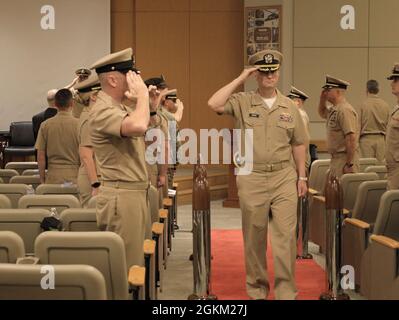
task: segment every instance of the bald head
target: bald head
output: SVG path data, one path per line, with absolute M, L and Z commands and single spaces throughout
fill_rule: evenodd
M 55 96 L 58 90 L 56 89 L 52 89 L 48 91 L 47 96 L 48 105 L 51 107 L 55 107 Z

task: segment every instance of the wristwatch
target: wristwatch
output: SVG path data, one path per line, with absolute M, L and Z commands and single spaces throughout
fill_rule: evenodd
M 306 181 L 304 182 L 308 181 L 308 178 L 306 177 L 299 177 L 300 182 L 301 181 Z
M 353 167 L 355 165 L 352 163 L 346 163 L 345 166 L 347 166 L 349 168 Z
M 154 116 L 158 113 L 156 111 L 154 112 L 150 112 L 150 116 Z
M 93 188 L 99 188 L 101 185 L 101 183 L 97 181 L 97 182 L 92 183 L 91 186 Z

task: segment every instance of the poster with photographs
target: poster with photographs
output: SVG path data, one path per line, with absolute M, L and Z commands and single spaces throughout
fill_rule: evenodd
M 246 8 L 246 30 L 245 35 L 246 63 L 249 57 L 257 52 L 267 49 L 272 49 L 281 51 L 281 10 L 282 10 L 281 6 L 270 6 L 264 7 L 250 7 Z

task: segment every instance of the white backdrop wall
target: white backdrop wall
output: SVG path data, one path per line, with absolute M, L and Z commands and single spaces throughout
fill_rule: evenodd
M 11 121 L 18 121 L 31 120 L 33 115 L 45 109 L 47 105 L 46 96 L 48 90 L 54 88 L 61 88 L 70 83 L 75 76 L 74 71 L 80 67 L 86 67 L 102 56 L 110 52 L 110 0 L 0 0 L 0 63 L 1 67 L 0 76 L 0 130 L 7 130 Z M 45 29 L 49 26 L 55 29 Z M 54 15 L 50 12 L 54 8 Z M 49 10 L 45 6 L 51 6 Z

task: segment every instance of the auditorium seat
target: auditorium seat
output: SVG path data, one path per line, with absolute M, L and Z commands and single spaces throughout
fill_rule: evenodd
M 25 256 L 25 250 L 24 243 L 22 239 L 19 235 L 14 232 L 10 231 L 0 231 L 0 263 L 11 263 L 16 264 L 17 259 Z
M 324 252 L 325 246 L 325 217 L 326 213 L 325 206 L 325 196 L 317 195 L 312 197 L 313 199 L 310 205 L 309 213 L 310 225 L 310 241 L 311 241 L 320 246 L 321 252 Z M 343 192 L 343 211 L 346 216 L 349 217 L 350 210 L 352 210 L 355 202 L 358 188 L 361 182 L 377 180 L 379 176 L 375 173 L 357 173 L 353 174 L 346 174 L 341 177 L 341 185 Z
M 315 190 L 317 193 L 322 194 L 324 193 L 324 187 L 326 179 L 326 174 L 329 168 L 331 160 L 329 159 L 324 159 L 322 160 L 317 160 L 313 162 L 311 168 L 309 178 L 309 185 L 310 191 Z
M 12 208 L 12 204 L 10 200 L 7 196 L 0 194 L 0 209 L 8 209 Z
M 9 183 L 10 179 L 15 176 L 18 176 L 19 174 L 16 170 L 10 169 L 0 169 L 0 177 L 3 181 L 5 183 Z
M 20 198 L 28 193 L 29 188 L 27 185 L 23 184 L 0 184 L 0 194 L 5 195 L 11 202 L 12 208 L 18 208 L 18 202 Z
M 10 162 L 6 164 L 5 169 L 13 169 L 15 170 L 20 174 L 18 175 L 22 175 L 25 170 L 31 170 L 35 169 L 38 170 L 38 163 L 36 162 Z
M 0 231 L 11 231 L 16 233 L 23 239 L 26 252 L 29 254 L 33 253 L 34 246 L 34 242 L 37 236 L 42 232 L 41 223 L 44 218 L 49 216 L 49 211 L 41 209 L 0 209 Z
M 96 213 L 96 209 L 86 209 L 80 208 L 78 209 L 67 209 L 62 212 L 61 217 L 61 221 L 63 222 L 63 226 L 65 231 L 79 232 L 96 231 L 100 231 L 97 225 Z
M 63 210 L 70 208 L 81 208 L 80 202 L 76 197 L 72 195 L 67 194 L 65 195 L 27 195 L 22 197 L 19 201 L 18 208 L 42 208 L 50 210 L 52 208 L 56 208 L 58 213 L 61 214 Z
M 379 163 L 378 162 L 376 158 L 360 158 L 359 160 L 360 172 L 364 172 L 365 169 L 370 166 L 375 166 Z
M 98 269 L 104 277 L 106 285 L 107 298 L 110 300 L 126 300 L 129 298 L 129 280 L 135 278 L 135 273 L 143 274 L 144 268 L 137 269 L 132 267 L 128 274 L 126 263 L 124 244 L 120 236 L 114 232 L 44 232 L 36 239 L 35 246 L 35 255 L 40 259 L 40 263 L 52 265 L 65 264 L 85 264 L 90 265 Z M 143 295 L 144 277 L 130 284 L 134 288 L 140 287 Z
M 36 190 L 35 194 L 40 195 L 46 195 L 69 194 L 74 196 L 79 199 L 79 193 L 78 188 L 76 185 L 70 186 L 66 186 L 58 184 L 42 184 L 37 187 Z
M 31 121 L 23 121 L 21 122 L 15 122 L 11 123 L 10 128 L 10 138 L 8 146 L 4 150 L 4 156 L 7 163 L 15 157 L 23 158 L 35 155 L 35 141 L 33 131 L 33 126 Z
M 364 171 L 366 173 L 374 172 L 378 174 L 379 175 L 379 179 L 383 180 L 387 179 L 387 167 L 384 165 L 380 166 L 371 166 L 367 167 Z
M 369 237 L 373 230 L 372 230 L 375 223 L 382 195 L 386 192 L 387 184 L 387 180 L 378 180 L 374 181 L 367 181 L 361 183 L 358 190 L 355 204 L 353 209 L 351 218 L 345 219 L 342 231 L 342 235 L 343 265 L 350 265 L 354 267 L 355 271 L 355 283 L 357 287 L 360 285 L 360 277 L 361 271 L 360 266 L 362 257 L 368 245 Z
M 343 192 L 343 207 L 349 211 L 352 211 L 357 197 L 359 193 L 358 192 L 359 187 L 362 182 L 369 181 L 374 181 L 379 179 L 379 176 L 375 173 L 357 173 L 353 174 L 346 174 L 342 176 L 341 181 L 341 185 Z
M 32 186 L 35 190 L 40 184 L 40 177 L 38 176 L 22 176 L 18 175 L 11 178 L 9 182 L 11 184 L 21 184 L 32 185 Z
M 37 265 L 28 265 L 0 264 L 0 300 L 106 300 L 106 287 L 103 275 L 96 269 L 87 265 L 55 265 L 51 266 Z M 54 289 L 44 290 L 41 285 L 43 277 L 50 274 L 49 267 L 54 271 Z M 45 310 L 38 310 L 32 312 L 39 314 L 45 312 Z M 18 313 L 17 309 L 14 313 Z
M 362 295 L 371 300 L 390 299 L 399 299 L 399 253 L 399 189 L 392 191 L 388 191 L 382 196 L 373 233 L 370 238 L 370 243 L 363 256 L 361 263 L 361 272 L 360 291 Z
M 38 175 L 40 174 L 38 169 L 27 169 L 23 171 L 22 174 L 23 176 L 27 176 Z

